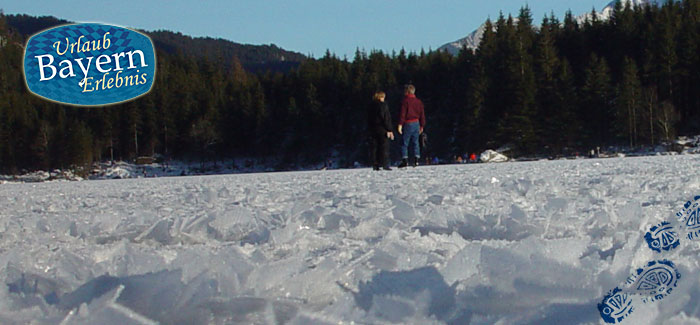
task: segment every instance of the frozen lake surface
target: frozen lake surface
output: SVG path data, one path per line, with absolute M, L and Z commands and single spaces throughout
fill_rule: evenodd
M 643 236 L 653 226 L 673 218 L 686 202 L 700 194 L 700 155 L 548 161 L 493 164 L 426 166 L 380 173 L 367 169 L 303 172 L 0 185 L 0 324 L 349 324 L 411 323 L 416 324 L 522 324 L 603 323 L 597 307 L 608 291 L 622 284 L 635 270 L 654 260 L 671 260 L 682 275 L 672 293 L 660 301 L 644 303 L 637 301 L 623 324 L 668 323 L 700 324 L 700 242 L 681 239 L 678 249 L 659 253 L 651 250 Z

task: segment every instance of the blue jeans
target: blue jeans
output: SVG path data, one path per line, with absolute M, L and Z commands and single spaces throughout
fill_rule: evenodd
M 419 136 L 420 130 L 420 122 L 411 122 L 413 123 L 408 123 L 403 126 L 403 141 L 401 150 L 402 154 L 402 158 L 408 158 L 408 154 L 409 144 L 413 149 L 413 153 L 415 158 L 420 158 Z

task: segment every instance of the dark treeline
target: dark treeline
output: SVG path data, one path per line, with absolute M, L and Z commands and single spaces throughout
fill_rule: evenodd
M 0 170 L 12 172 L 27 169 L 79 166 L 106 159 L 131 159 L 137 156 L 159 154 L 169 157 L 211 160 L 235 157 L 271 158 L 286 164 L 323 161 L 334 151 L 339 153 L 343 164 L 367 160 L 365 109 L 375 90 L 385 90 L 393 114 L 397 115 L 403 85 L 412 81 L 425 104 L 431 155 L 447 158 L 459 154 L 510 145 L 515 155 L 556 155 L 588 150 L 596 146 L 621 145 L 633 147 L 655 145 L 681 134 L 700 134 L 700 22 L 700 0 L 686 0 L 657 6 L 633 8 L 617 6 L 611 19 L 603 22 L 594 17 L 579 25 L 570 12 L 561 21 L 551 15 L 535 27 L 529 8 L 522 8 L 518 17 L 501 17 L 489 23 L 478 51 L 463 50 L 456 58 L 444 52 L 399 53 L 365 52 L 358 50 L 352 62 L 329 53 L 318 59 L 310 59 L 288 72 L 250 73 L 235 58 L 214 60 L 188 55 L 186 51 L 166 51 L 157 47 L 158 64 L 153 92 L 134 101 L 102 108 L 75 108 L 47 102 L 28 94 L 21 73 L 23 35 L 13 32 L 0 18 Z

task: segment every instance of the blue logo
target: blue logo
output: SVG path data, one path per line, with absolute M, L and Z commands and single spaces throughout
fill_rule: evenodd
M 680 273 L 672 262 L 667 260 L 661 260 L 659 261 L 650 261 L 642 268 L 637 269 L 630 277 L 628 277 L 623 285 L 616 287 L 605 295 L 602 300 L 597 306 L 602 319 L 607 323 L 614 324 L 620 323 L 630 315 L 635 309 L 635 297 L 645 304 L 661 300 L 671 294 L 677 286 L 678 281 L 681 277 Z
M 684 205 L 684 209 L 677 213 L 677 217 L 679 218 L 680 227 L 684 234 L 686 239 L 693 240 L 697 240 L 700 236 L 700 196 L 696 196 L 693 202 L 689 201 Z
M 669 295 L 677 285 L 678 280 L 681 278 L 681 275 L 677 270 L 675 266 L 671 261 L 665 260 L 661 261 L 651 261 L 643 268 L 637 269 L 635 274 L 626 280 L 633 285 L 631 289 L 633 293 L 641 295 L 644 303 L 660 300 Z
M 615 324 L 621 322 L 634 311 L 634 308 L 631 297 L 628 293 L 623 292 L 620 288 L 616 287 L 608 293 L 598 305 L 598 309 L 602 318 L 606 323 Z
M 672 250 L 679 246 L 680 242 L 678 235 L 671 224 L 668 222 L 662 222 L 662 223 L 651 228 L 645 235 L 645 239 L 650 249 L 657 252 L 661 253 L 661 250 L 668 251 Z
M 27 85 L 31 92 L 48 100 L 70 105 L 89 106 L 100 106 L 120 103 L 146 94 L 152 87 L 155 77 L 156 58 L 153 44 L 149 37 L 133 30 L 110 25 L 87 23 L 56 27 L 36 34 L 29 39 L 25 48 L 24 61 L 24 72 Z

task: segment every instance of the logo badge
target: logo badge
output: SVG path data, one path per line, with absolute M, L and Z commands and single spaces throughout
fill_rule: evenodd
M 145 94 L 151 90 L 155 77 L 156 58 L 153 44 L 149 37 L 141 33 L 122 27 L 92 23 L 57 26 L 36 34 L 29 39 L 25 48 L 24 61 L 24 73 L 27 86 L 31 92 L 46 99 L 64 104 L 84 106 L 100 106 L 114 104 L 130 100 Z

